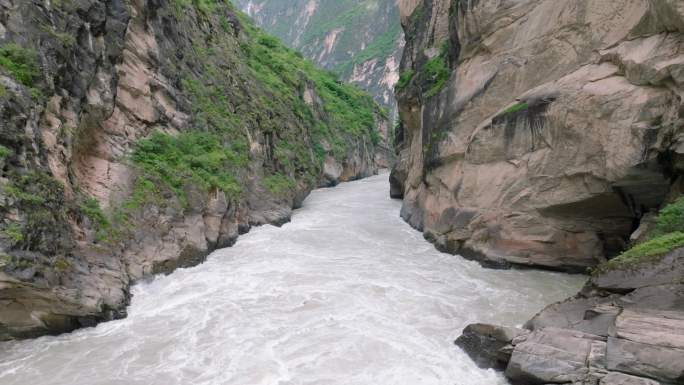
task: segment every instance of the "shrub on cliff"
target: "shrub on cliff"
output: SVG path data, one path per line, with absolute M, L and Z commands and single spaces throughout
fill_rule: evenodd
M 655 235 L 660 235 L 678 231 L 684 231 L 684 196 L 676 201 L 664 207 L 660 212 L 657 218 L 655 231 Z
M 617 257 L 607 263 L 602 267 L 607 269 L 624 267 L 644 262 L 652 258 L 661 256 L 677 248 L 684 247 L 684 196 L 676 201 L 664 207 L 660 212 L 656 220 L 656 225 L 654 230 L 645 241 L 634 245 Z
M 10 43 L 0 47 L 0 67 L 4 68 L 11 76 L 24 85 L 31 88 L 40 74 L 37 58 L 37 54 L 32 50 L 24 48 L 16 44 Z
M 158 132 L 153 134 L 148 138 L 138 142 L 132 156 L 133 162 L 148 175 L 160 181 L 182 197 L 184 193 L 184 186 L 189 183 L 197 184 L 208 189 L 216 188 L 221 190 L 230 196 L 238 196 L 241 192 L 241 188 L 237 181 L 233 172 L 237 167 L 244 167 L 247 162 L 246 157 L 231 149 L 230 145 L 225 145 L 219 136 L 208 133 L 193 131 L 174 136 Z

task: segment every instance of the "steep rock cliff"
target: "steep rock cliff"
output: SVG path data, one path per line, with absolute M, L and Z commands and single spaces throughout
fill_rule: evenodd
M 338 73 L 340 77 L 361 87 L 374 96 L 377 102 L 389 110 L 392 117 L 396 116 L 396 103 L 393 90 L 398 77 L 398 68 L 404 41 L 399 21 L 399 11 L 396 0 L 297 0 L 291 1 L 269 0 L 237 0 L 237 5 L 255 20 L 258 25 L 267 31 L 281 38 L 285 43 L 301 52 L 320 66 Z
M 131 282 L 148 275 L 200 263 L 212 249 L 231 245 L 239 234 L 258 224 L 282 224 L 313 188 L 374 174 L 378 127 L 387 130 L 386 118 L 369 96 L 322 71 L 255 27 L 225 0 L 76 0 L 46 1 L 2 0 L 0 4 L 0 192 L 0 340 L 63 332 L 124 316 Z
M 512 264 L 580 272 L 624 250 L 641 219 L 681 192 L 681 144 L 684 125 L 684 3 L 675 0 L 597 1 L 401 0 L 401 16 L 407 39 L 397 88 L 401 125 L 397 134 L 399 161 L 392 174 L 392 196 L 404 198 L 402 216 L 443 250 L 474 258 L 488 265 L 506 267 Z

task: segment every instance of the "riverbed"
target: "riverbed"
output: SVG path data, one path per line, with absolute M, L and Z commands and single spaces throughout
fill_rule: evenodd
M 457 256 L 441 253 L 398 217 L 401 202 L 389 199 L 386 174 L 313 192 L 289 223 L 281 227 L 263 226 L 241 237 L 234 247 L 215 251 L 204 264 L 136 284 L 128 317 L 64 335 L 0 344 L 0 385 L 54 384 L 75 385 L 318 385 L 402 385 L 437 384 L 480 385 L 507 384 L 503 376 L 490 370 L 480 370 L 452 342 L 469 322 L 483 322 L 518 326 L 546 305 L 578 292 L 584 277 L 530 270 L 490 270 Z

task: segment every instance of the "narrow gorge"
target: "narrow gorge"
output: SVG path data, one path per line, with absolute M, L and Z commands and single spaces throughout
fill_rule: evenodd
M 357 85 L 371 94 L 380 105 L 387 109 L 392 118 L 396 117 L 396 100 L 394 94 L 394 87 L 399 77 L 399 67 L 404 41 L 399 15 L 399 8 L 396 0 L 237 0 L 236 4 L 262 28 L 278 37 L 318 65 L 336 73 L 343 79 Z
M 286 385 L 305 384 L 612 385 L 684 385 L 684 0 L 0 0 L 0 384 L 186 384 Z

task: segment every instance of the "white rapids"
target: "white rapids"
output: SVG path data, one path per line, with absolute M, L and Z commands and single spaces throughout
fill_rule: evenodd
M 401 202 L 388 199 L 387 174 L 313 192 L 301 209 L 294 212 L 292 222 L 281 227 L 263 226 L 240 238 L 234 247 L 213 252 L 206 263 L 135 285 L 128 318 L 59 336 L 0 344 L 0 384 L 7 385 L 224 385 L 418 385 L 422 384 L 471 385 L 507 384 L 505 378 L 494 371 L 478 369 L 452 342 L 468 323 L 479 322 L 519 325 L 544 306 L 577 292 L 583 277 L 529 270 L 498 271 L 481 268 L 477 263 L 439 252 L 398 217 Z

